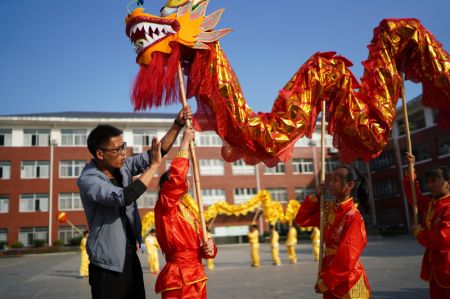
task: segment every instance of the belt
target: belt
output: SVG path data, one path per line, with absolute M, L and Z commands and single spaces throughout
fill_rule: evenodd
M 172 263 L 191 263 L 195 261 L 200 261 L 201 263 L 201 258 L 200 254 L 198 250 L 187 250 L 185 251 L 175 252 L 168 254 L 166 254 L 166 261 Z

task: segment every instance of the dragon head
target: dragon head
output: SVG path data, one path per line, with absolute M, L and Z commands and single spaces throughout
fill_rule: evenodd
M 169 0 L 161 10 L 161 16 L 157 16 L 145 13 L 143 7 L 138 7 L 126 17 L 126 34 L 134 45 L 137 56 L 136 60 L 139 65 L 149 65 L 154 52 L 159 52 L 167 54 L 171 54 L 173 42 L 195 49 L 210 49 L 205 43 L 210 43 L 216 41 L 231 31 L 231 29 L 224 29 L 212 31 L 219 21 L 224 10 L 221 9 L 205 17 L 206 8 L 209 2 L 208 0 Z

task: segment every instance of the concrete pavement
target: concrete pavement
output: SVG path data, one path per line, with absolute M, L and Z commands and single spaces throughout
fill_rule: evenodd
M 250 267 L 250 259 L 248 244 L 228 245 L 219 246 L 219 253 L 216 259 L 216 270 L 208 272 L 208 299 L 251 298 L 255 299 L 284 298 L 322 298 L 313 292 L 317 266 L 312 257 L 310 241 L 301 240 L 301 244 L 297 248 L 299 263 L 295 265 L 288 264 L 285 246 L 281 246 L 280 254 L 284 265 L 272 267 L 269 244 L 261 244 L 261 255 L 262 265 L 259 269 Z M 35 298 L 60 299 L 90 298 L 90 290 L 87 278 L 78 278 L 79 254 L 73 253 L 34 255 L 18 258 L 0 258 L 0 298 L 5 299 Z M 427 284 L 419 279 L 421 260 L 424 251 L 411 236 L 385 238 L 371 238 L 361 259 L 366 269 L 372 288 L 372 299 L 429 299 Z M 143 267 L 147 298 L 160 298 L 153 290 L 156 277 L 148 272 L 146 255 L 140 253 L 141 263 Z

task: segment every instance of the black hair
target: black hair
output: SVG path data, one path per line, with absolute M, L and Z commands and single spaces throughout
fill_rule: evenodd
M 155 228 L 151 228 L 150 233 L 156 233 L 156 229 Z
M 164 182 L 168 181 L 169 179 L 169 172 L 168 170 L 162 174 L 159 180 L 159 188 L 161 188 Z
M 105 124 L 106 125 L 99 125 L 91 131 L 87 139 L 87 146 L 90 153 L 95 157 L 96 155 L 96 151 L 102 146 L 109 141 L 110 138 L 115 137 L 122 135 L 123 131 L 113 126 Z
M 83 236 L 86 236 L 89 232 L 90 231 L 87 230 L 83 231 Z
M 426 171 L 425 176 L 425 178 L 440 178 L 442 173 L 442 175 L 443 179 L 447 181 L 450 180 L 450 168 L 447 166 L 434 166 Z
M 355 182 L 355 185 L 351 192 L 351 196 L 352 195 L 355 202 L 358 202 L 360 206 L 364 212 L 369 212 L 369 190 L 368 181 L 366 177 L 360 174 L 358 170 L 352 166 L 348 165 L 342 165 L 336 168 L 337 169 L 342 168 L 347 170 L 347 174 L 342 178 L 345 183 L 352 181 Z

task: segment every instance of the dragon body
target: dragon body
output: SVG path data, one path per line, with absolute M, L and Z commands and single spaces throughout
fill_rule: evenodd
M 196 97 L 197 109 L 194 120 L 195 128 L 200 131 L 213 130 L 223 139 L 222 156 L 228 163 L 242 158 L 248 164 L 255 164 L 261 161 L 270 166 L 289 159 L 295 142 L 303 136 L 311 136 L 321 109 L 321 102 L 326 100 L 327 108 L 325 112 L 328 123 L 328 133 L 333 135 L 333 145 L 338 148 L 341 161 L 349 162 L 358 158 L 368 160 L 380 154 L 388 140 L 396 112 L 396 105 L 403 89 L 403 75 L 410 80 L 423 83 L 422 105 L 440 110 L 438 124 L 443 127 L 450 128 L 450 57 L 429 31 L 416 19 L 384 19 L 374 31 L 374 36 L 368 47 L 369 53 L 367 60 L 363 62 L 364 73 L 359 83 L 349 68 L 352 62 L 332 52 L 315 53 L 304 63 L 280 91 L 273 105 L 272 111 L 267 113 L 255 113 L 246 103 L 238 79 L 218 41 L 223 36 L 231 29 L 213 30 L 219 20 L 223 9 L 205 17 L 207 1 L 198 1 L 169 0 L 162 10 L 162 17 L 144 13 L 142 8 L 138 8 L 126 17 L 126 33 L 135 46 L 140 71 L 136 78 L 132 96 L 133 105 L 137 111 L 175 102 L 179 97 L 177 67 L 180 62 L 187 85 L 187 98 Z

